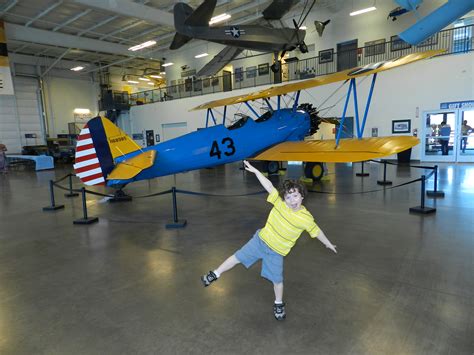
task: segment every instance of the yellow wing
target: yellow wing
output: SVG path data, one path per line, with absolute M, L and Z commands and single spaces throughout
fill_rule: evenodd
M 274 87 L 241 96 L 236 96 L 208 102 L 191 109 L 198 110 L 211 108 L 230 105 L 253 100 L 275 96 L 323 85 L 358 77 L 365 76 L 387 70 L 441 54 L 447 50 L 430 50 L 428 51 L 409 54 L 392 60 L 374 63 L 361 67 L 349 69 L 335 73 L 321 76 L 306 80 Z
M 258 160 L 283 161 L 329 162 L 355 162 L 378 158 L 401 152 L 414 146 L 419 143 L 419 138 L 408 136 L 400 136 L 398 137 L 388 137 L 353 139 L 341 139 L 337 148 L 335 140 L 325 140 L 293 142 L 283 142 L 259 154 L 251 159 Z

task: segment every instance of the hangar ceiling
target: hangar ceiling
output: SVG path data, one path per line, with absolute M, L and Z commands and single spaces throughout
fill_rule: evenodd
M 173 18 L 172 9 L 177 0 L 4 0 L 0 0 L 0 19 L 4 21 L 7 35 L 9 55 L 21 62 L 35 64 L 48 62 L 47 66 L 72 67 L 79 64 L 86 66 L 86 72 L 96 71 L 100 67 L 114 66 L 139 69 L 158 68 L 174 36 Z M 231 23 L 238 24 L 248 23 L 256 20 L 272 0 L 218 0 L 214 16 L 225 12 L 232 15 Z M 333 11 L 342 4 L 342 0 L 318 0 L 313 11 L 323 7 Z M 132 52 L 128 48 L 150 40 L 155 40 L 158 44 L 148 49 Z M 195 9 L 203 0 L 184 1 Z M 300 0 L 294 10 L 301 10 L 307 0 Z

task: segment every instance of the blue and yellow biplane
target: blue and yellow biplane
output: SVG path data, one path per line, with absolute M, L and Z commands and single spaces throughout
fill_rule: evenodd
M 226 98 L 209 102 L 196 107 L 192 110 L 207 110 L 206 128 L 143 149 L 109 120 L 99 116 L 90 120 L 80 133 L 77 142 L 74 168 L 77 176 L 87 185 L 105 184 L 109 186 L 120 188 L 131 182 L 229 163 L 246 159 L 272 161 L 334 162 L 357 162 L 386 156 L 403 151 L 420 143 L 417 138 L 409 136 L 370 138 L 362 138 L 377 73 L 437 55 L 444 51 L 432 51 L 411 54 L 391 60 L 355 68 L 294 83 L 273 87 L 245 95 Z M 343 114 L 335 140 L 310 141 L 304 138 L 315 133 L 321 120 L 316 110 L 309 104 L 299 104 L 300 90 L 345 80 L 350 82 Z M 217 124 L 213 109 L 220 107 L 224 107 L 223 122 L 225 122 L 227 106 L 244 103 L 255 117 L 243 117 L 228 128 L 223 124 Z M 357 139 L 340 139 L 349 99 L 353 92 L 356 111 Z M 373 76 L 364 116 L 360 121 L 357 108 L 356 78 L 369 75 Z M 269 110 L 260 116 L 251 105 L 256 100 L 263 100 Z M 283 108 L 282 95 L 295 91 L 294 99 L 290 107 Z M 276 97 L 276 103 L 269 102 L 271 97 Z M 208 125 L 211 119 L 215 126 Z

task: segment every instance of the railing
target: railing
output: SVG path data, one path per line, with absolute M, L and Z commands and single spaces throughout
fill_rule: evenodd
M 171 100 L 245 88 L 304 79 L 333 73 L 342 70 L 371 63 L 394 59 L 407 54 L 435 49 L 447 49 L 445 55 L 469 52 L 474 50 L 474 25 L 440 31 L 415 47 L 398 38 L 398 36 L 393 36 L 389 42 L 383 41 L 372 45 L 338 53 L 326 50 L 321 56 L 300 60 L 296 60 L 282 65 L 282 71 L 281 81 L 275 79 L 268 63 L 257 66 L 247 67 L 245 71 L 234 64 L 234 73 L 226 75 L 203 78 L 192 77 L 184 79 L 182 83 L 167 87 L 130 94 L 130 105 L 138 105 Z

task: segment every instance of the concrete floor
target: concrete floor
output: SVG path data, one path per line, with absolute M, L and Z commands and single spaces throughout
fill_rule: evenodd
M 360 165 L 330 166 L 330 180 L 314 187 L 339 194 L 310 194 L 305 204 L 340 253 L 335 255 L 305 233 L 285 261 L 285 300 L 287 304 L 287 320 L 278 323 L 272 315 L 273 285 L 259 277 L 260 265 L 247 270 L 239 265 L 207 289 L 202 287 L 199 276 L 216 266 L 249 239 L 257 228 L 263 226 L 270 208 L 263 195 L 240 197 L 211 197 L 178 195 L 179 214 L 189 222 L 185 229 L 167 230 L 164 225 L 172 218 L 171 195 L 136 199 L 130 203 L 100 203 L 101 196 L 89 196 L 89 216 L 99 216 L 100 222 L 89 226 L 73 225 L 72 221 L 82 216 L 80 198 L 67 199 L 57 190 L 57 202 L 66 204 L 64 210 L 46 213 L 41 209 L 48 204 L 48 179 L 61 177 L 71 170 L 68 166 L 51 171 L 12 170 L 9 175 L 0 177 L 0 354 L 457 354 L 474 354 L 474 164 L 441 165 L 440 188 L 447 194 L 444 199 L 425 201 L 438 209 L 436 214 L 424 216 L 409 214 L 409 208 L 420 204 L 420 184 L 364 194 L 350 194 L 355 191 L 384 189 L 376 184 L 378 169 L 376 163 L 365 167 L 372 175 L 365 178 L 355 177 Z M 176 185 L 179 189 L 220 194 L 242 194 L 262 190 L 254 176 L 239 170 L 238 163 L 224 167 L 176 175 Z M 126 190 L 135 197 L 166 189 L 174 185 L 174 176 L 132 184 Z M 388 177 L 397 184 L 420 176 L 421 170 L 389 166 Z

